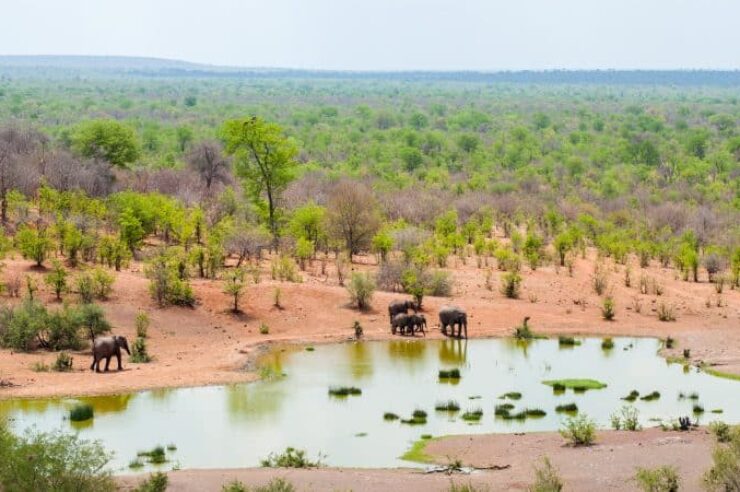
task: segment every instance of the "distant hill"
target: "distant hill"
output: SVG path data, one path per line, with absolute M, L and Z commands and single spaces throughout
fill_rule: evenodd
M 241 78 L 357 80 L 437 81 L 483 83 L 630 85 L 723 86 L 740 87 L 740 71 L 698 70 L 557 70 L 537 71 L 533 70 L 513 71 L 364 71 L 313 70 L 272 68 L 248 68 L 207 65 L 175 60 L 140 57 L 102 56 L 18 56 L 0 55 L 0 76 L 28 78 L 81 77 L 106 77 L 179 78 Z

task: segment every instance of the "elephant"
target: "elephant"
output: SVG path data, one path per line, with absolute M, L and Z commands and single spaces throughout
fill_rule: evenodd
M 395 300 L 390 302 L 388 307 L 389 315 L 392 325 L 393 318 L 398 314 L 406 314 L 410 308 L 415 311 L 417 311 L 417 307 L 413 301 L 407 300 L 402 301 L 400 300 Z
M 467 314 L 463 309 L 455 306 L 443 306 L 439 312 L 439 319 L 442 333 L 447 336 L 462 338 L 467 338 Z M 455 333 L 455 327 L 457 325 L 458 329 L 457 336 Z M 449 326 L 451 331 L 448 336 L 447 329 Z
M 121 353 L 122 347 L 130 356 L 131 354 L 126 338 L 122 336 L 113 336 L 95 339 L 92 351 L 93 355 L 93 362 L 90 369 L 100 373 L 100 364 L 103 359 L 106 359 L 105 371 L 108 372 L 111 357 L 116 356 L 118 364 L 118 371 L 122 370 Z
M 413 314 L 409 315 L 411 327 L 412 327 L 412 333 L 419 331 L 425 336 L 425 332 L 427 324 L 425 316 L 422 314 Z
M 397 331 L 403 335 L 409 325 L 410 317 L 408 314 L 403 313 L 399 313 L 392 317 L 391 322 L 391 333 L 395 335 Z

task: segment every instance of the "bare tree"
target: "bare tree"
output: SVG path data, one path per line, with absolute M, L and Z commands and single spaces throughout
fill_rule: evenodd
M 42 143 L 46 141 L 43 135 L 33 130 L 27 130 L 9 126 L 0 129 L 0 219 L 3 223 L 7 223 L 7 193 L 16 186 L 17 181 L 23 176 L 23 170 L 19 159 L 30 156 L 38 147 Z
M 358 253 L 369 248 L 372 237 L 378 230 L 380 223 L 376 200 L 371 190 L 365 185 L 355 181 L 346 179 L 338 182 L 332 190 L 328 204 L 328 215 L 331 235 L 337 240 L 343 242 L 350 256 Z
M 217 141 L 207 140 L 194 145 L 188 154 L 186 160 L 189 166 L 198 173 L 201 179 L 205 184 L 207 190 L 210 190 L 212 185 L 218 183 L 222 183 L 227 184 L 230 180 L 230 162 L 223 154 L 221 146 Z
M 253 257 L 259 258 L 259 255 L 262 249 L 267 249 L 270 245 L 270 238 L 269 234 L 256 228 L 239 228 L 227 237 L 226 242 L 226 249 L 228 253 L 238 256 L 237 267 L 241 266 L 242 262 Z

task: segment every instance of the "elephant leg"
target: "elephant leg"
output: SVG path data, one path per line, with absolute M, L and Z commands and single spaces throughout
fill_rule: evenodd
M 466 321 L 463 325 L 464 331 L 464 338 L 466 339 L 468 338 L 467 329 L 467 325 Z
M 93 360 L 93 361 L 90 367 L 90 370 L 94 370 L 96 366 L 97 359 L 94 355 Z
M 107 372 L 109 371 L 109 367 L 111 358 L 111 355 L 108 355 L 106 358 L 105 372 Z
M 118 371 L 121 371 L 122 369 L 122 365 L 121 354 L 119 350 L 116 354 L 118 366 Z

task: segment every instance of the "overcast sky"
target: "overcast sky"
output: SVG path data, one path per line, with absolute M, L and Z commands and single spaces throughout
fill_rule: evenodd
M 303 68 L 404 70 L 598 68 L 740 68 L 740 0 L 311 0 L 2 0 L 2 21 L 0 25 L 0 54 L 27 54 L 127 55 L 169 58 L 221 65 Z

